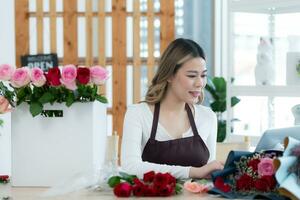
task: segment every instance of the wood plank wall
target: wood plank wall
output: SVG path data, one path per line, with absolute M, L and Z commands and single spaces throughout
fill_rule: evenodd
M 20 67 L 20 56 L 29 54 L 30 50 L 30 42 L 29 17 L 36 18 L 36 29 L 37 53 L 44 53 L 44 18 L 49 18 L 50 41 L 49 41 L 51 53 L 57 53 L 57 18 L 62 16 L 63 22 L 63 56 L 60 60 L 60 65 L 65 64 L 83 64 L 87 66 L 96 65 L 107 66 L 112 65 L 112 107 L 108 109 L 108 114 L 113 115 L 113 131 L 117 131 L 120 136 L 122 135 L 123 121 L 127 103 L 126 100 L 127 91 L 126 84 L 126 74 L 127 66 L 132 65 L 133 69 L 133 103 L 141 101 L 141 69 L 142 65 L 147 65 L 147 73 L 148 85 L 154 75 L 157 58 L 154 57 L 155 32 L 154 21 L 157 17 L 160 21 L 160 51 L 162 52 L 166 47 L 175 37 L 174 32 L 174 0 L 160 0 L 160 12 L 154 12 L 154 0 L 147 0 L 147 11 L 141 11 L 140 7 L 141 3 L 140 0 L 133 0 L 133 11 L 129 12 L 126 8 L 126 0 L 112 0 L 112 12 L 105 11 L 105 0 L 98 0 L 98 11 L 93 11 L 93 0 L 85 0 L 85 11 L 78 12 L 77 0 L 63 0 L 63 11 L 57 11 L 56 8 L 58 1 L 54 0 L 49 0 L 49 11 L 44 12 L 44 0 L 36 0 L 36 11 L 29 12 L 29 0 L 19 0 L 15 2 L 15 10 L 16 46 L 16 64 Z M 83 59 L 78 56 L 78 17 L 85 17 L 85 45 L 86 55 Z M 133 25 L 132 29 L 133 35 L 133 57 L 127 57 L 126 50 L 127 42 L 126 35 L 127 23 L 125 19 L 129 17 L 133 18 Z M 141 29 L 140 24 L 142 17 L 147 18 L 147 37 L 148 57 L 141 57 L 141 37 L 140 33 Z M 112 17 L 112 58 L 106 56 L 106 17 Z M 97 31 L 98 43 L 98 51 L 95 59 L 93 52 L 93 18 L 98 20 L 98 27 Z M 105 93 L 105 87 L 100 88 L 101 93 Z

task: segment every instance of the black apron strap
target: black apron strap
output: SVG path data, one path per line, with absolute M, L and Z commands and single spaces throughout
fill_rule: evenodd
M 187 104 L 185 104 L 185 106 L 188 116 L 189 120 L 194 136 L 195 136 L 199 135 L 196 127 L 194 119 L 190 106 Z
M 158 122 L 159 118 L 160 104 L 159 102 L 155 104 L 153 119 L 151 134 L 150 138 L 151 140 L 155 140 L 155 138 L 157 130 Z

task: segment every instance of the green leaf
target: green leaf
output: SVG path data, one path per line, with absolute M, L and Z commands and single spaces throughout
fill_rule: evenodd
M 213 111 L 216 112 L 221 112 L 221 113 L 225 111 L 226 109 L 226 101 L 216 101 L 210 104 L 210 105 Z
M 48 103 L 52 101 L 53 101 L 54 97 L 50 92 L 48 92 L 44 93 L 39 99 L 39 102 L 43 104 Z
M 66 98 L 66 106 L 69 107 L 75 102 L 75 97 L 73 93 L 71 92 L 69 92 Z
M 124 181 L 131 183 L 129 184 L 134 184 L 133 179 L 138 177 L 135 175 L 130 175 L 124 172 L 119 172 L 120 176 L 121 174 L 121 179 L 126 180 Z
M 235 97 L 231 97 L 231 105 L 232 107 L 236 105 L 236 104 L 240 102 L 240 99 L 234 96 Z
M 37 116 L 38 115 L 42 112 L 43 108 L 43 105 L 39 102 L 30 102 L 30 111 L 33 117 Z
M 175 188 L 175 192 L 176 194 L 180 194 L 182 191 L 182 185 L 177 183 L 176 182 Z
M 118 184 L 121 182 L 121 177 L 119 176 L 113 176 L 111 177 L 110 177 L 108 181 L 108 185 L 113 188 Z
M 217 92 L 224 93 L 226 93 L 226 82 L 224 78 L 222 77 L 214 77 L 212 80 L 213 83 L 215 87 Z
M 96 97 L 96 101 L 97 100 L 102 103 L 108 103 L 108 101 L 106 97 L 104 96 L 97 95 Z

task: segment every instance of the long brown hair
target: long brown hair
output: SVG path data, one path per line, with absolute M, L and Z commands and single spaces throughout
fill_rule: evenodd
M 205 55 L 203 50 L 197 43 L 192 40 L 188 39 L 178 38 L 170 43 L 164 52 L 161 57 L 158 65 L 158 69 L 150 85 L 146 94 L 145 102 L 150 104 L 154 104 L 160 102 L 164 97 L 166 93 L 168 85 L 168 79 L 177 73 L 178 69 L 186 62 L 193 58 L 200 57 L 205 60 Z M 198 104 L 203 101 L 204 95 L 203 90 L 199 98 Z

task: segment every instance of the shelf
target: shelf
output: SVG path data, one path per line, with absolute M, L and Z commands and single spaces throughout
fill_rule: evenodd
M 296 97 L 300 97 L 300 86 L 231 86 L 229 88 L 231 96 L 272 96 L 276 97 L 281 96 Z

